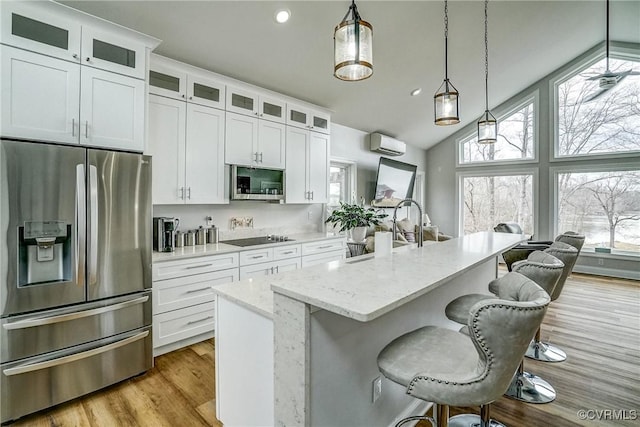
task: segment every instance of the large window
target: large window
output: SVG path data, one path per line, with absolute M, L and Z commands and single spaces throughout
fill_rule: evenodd
M 535 108 L 536 104 L 535 97 L 531 97 L 498 119 L 498 136 L 496 144 L 478 145 L 477 132 L 463 139 L 459 142 L 459 164 L 493 163 L 507 161 L 535 160 L 535 128 Z
M 327 205 L 330 211 L 335 207 L 339 206 L 339 202 L 355 203 L 356 179 L 356 165 L 354 161 L 346 160 L 339 160 L 335 159 L 330 161 L 329 180 L 329 199 Z
M 640 151 L 640 75 L 624 74 L 630 70 L 640 71 L 640 62 L 610 58 L 609 69 L 618 76 L 611 79 L 603 86 L 598 77 L 606 71 L 605 58 L 592 65 L 577 71 L 567 78 L 556 83 L 556 133 L 555 156 L 559 158 L 600 155 L 608 155 Z
M 472 176 L 464 174 L 460 176 L 460 187 L 462 191 L 462 200 L 463 211 L 461 229 L 464 234 L 480 231 L 492 230 L 495 225 L 504 222 L 515 222 L 521 226 L 525 234 L 533 235 L 535 226 L 534 221 L 534 186 L 535 174 L 532 172 L 524 174 L 517 174 Z
M 557 224 L 559 232 L 570 230 L 584 234 L 586 238 L 585 247 L 600 251 L 625 252 L 640 254 L 640 170 L 610 170 L 600 172 L 570 171 L 556 172 L 556 188 L 558 213 Z

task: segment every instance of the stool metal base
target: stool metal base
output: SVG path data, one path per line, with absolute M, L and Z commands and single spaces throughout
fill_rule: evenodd
M 554 389 L 549 383 L 538 376 L 525 372 L 518 372 L 514 377 L 505 395 L 510 398 L 524 402 L 538 404 L 552 402 L 556 397 L 556 393 Z
M 505 425 L 493 419 L 491 419 L 488 425 L 484 426 L 482 424 L 480 416 L 475 414 L 462 414 L 449 418 L 448 427 L 506 427 Z
M 567 356 L 565 352 L 559 348 L 553 345 L 539 341 L 532 341 L 529 346 L 525 355 L 528 358 L 540 361 L 547 362 L 560 362 L 566 360 Z
M 395 423 L 395 427 L 399 427 L 408 422 L 413 421 L 418 421 L 423 420 L 430 421 L 433 427 L 437 427 L 433 418 L 428 416 L 411 416 L 400 420 L 396 425 Z

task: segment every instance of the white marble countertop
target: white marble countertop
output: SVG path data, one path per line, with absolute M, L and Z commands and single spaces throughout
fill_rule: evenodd
M 473 267 L 496 256 L 525 239 L 524 236 L 505 233 L 481 232 L 410 250 L 397 251 L 386 257 L 358 257 L 350 261 L 333 262 L 288 272 L 213 287 L 216 293 L 269 318 L 273 316 L 273 292 L 277 292 L 319 308 L 361 321 L 370 321 L 436 288 L 447 281 Z
M 214 255 L 231 252 L 238 252 L 267 247 L 278 246 L 282 246 L 288 244 L 298 244 L 335 238 L 345 238 L 346 236 L 327 233 L 306 233 L 302 234 L 295 234 L 288 236 L 291 240 L 284 243 L 282 242 L 252 246 L 242 247 L 223 243 L 200 245 L 188 246 L 176 248 L 174 252 L 158 252 L 154 251 L 152 257 L 152 262 L 160 262 Z

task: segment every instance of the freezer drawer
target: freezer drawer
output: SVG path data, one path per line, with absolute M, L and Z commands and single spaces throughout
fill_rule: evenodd
M 0 379 L 2 423 L 69 400 L 118 382 L 144 372 L 153 366 L 152 347 L 152 336 L 150 328 L 143 328 L 103 340 L 46 355 L 0 365 Z
M 151 325 L 152 315 L 151 290 L 141 293 L 58 309 L 0 319 L 0 363 L 3 363 L 62 349 Z

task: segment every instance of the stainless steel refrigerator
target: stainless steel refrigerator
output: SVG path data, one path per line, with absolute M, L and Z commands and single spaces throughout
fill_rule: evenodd
M 71 399 L 144 372 L 153 366 L 151 323 L 151 158 L 137 154 L 40 143 L 0 140 L 0 422 L 4 422 Z

